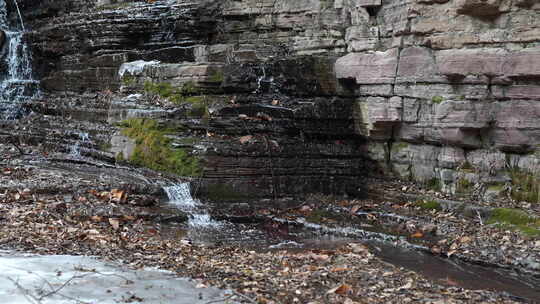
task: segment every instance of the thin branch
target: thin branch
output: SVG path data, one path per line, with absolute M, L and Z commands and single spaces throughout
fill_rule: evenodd
M 215 300 L 210 301 L 205 303 L 206 304 L 216 303 L 220 303 L 226 301 L 230 299 L 234 296 L 236 295 L 233 294 L 227 297 Z
M 21 286 L 19 283 L 10 277 L 6 278 L 11 281 L 21 292 L 22 290 L 23 295 L 30 303 L 35 304 L 40 304 L 41 302 L 41 301 L 30 293 L 30 291 Z
M 479 220 L 480 226 L 481 226 L 485 225 L 483 223 L 482 217 L 479 211 L 477 210 L 476 209 L 477 216 Z
M 247 301 L 251 303 L 256 303 L 254 304 L 258 303 L 253 299 L 234 290 L 231 291 L 235 294 L 233 295 L 235 295 L 239 296 Z
M 39 298 L 37 299 L 40 301 L 47 297 L 56 294 L 74 280 L 83 278 L 91 274 L 92 273 L 86 273 L 88 274 L 79 275 L 75 275 L 73 276 L 65 282 L 59 287 L 47 293 Z M 47 282 L 49 286 L 52 286 L 48 281 L 42 278 L 43 280 Z

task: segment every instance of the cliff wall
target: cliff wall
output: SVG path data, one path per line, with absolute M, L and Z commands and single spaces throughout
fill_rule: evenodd
M 43 88 L 52 94 L 110 90 L 127 94 L 145 91 L 145 84 L 168 83 L 174 87 L 193 86 L 190 96 L 210 96 L 212 116 L 200 130 L 222 136 L 213 156 L 208 160 L 215 179 L 234 178 L 263 181 L 267 190 L 279 175 L 284 188 L 310 177 L 320 186 L 328 176 L 340 176 L 351 189 L 365 175 L 367 158 L 374 161 L 385 173 L 430 184 L 444 191 L 496 195 L 504 187 L 492 187 L 510 182 L 512 170 L 527 170 L 536 174 L 540 168 L 539 152 L 540 134 L 540 3 L 527 0 L 281 0 L 165 1 L 56 1 L 37 3 L 29 1 L 19 1 L 33 31 L 29 36 Z M 245 143 L 228 139 L 257 134 L 259 148 L 247 154 Z M 148 63 L 124 67 L 127 73 L 118 73 L 122 64 L 142 60 Z M 267 140 L 274 140 L 280 148 L 272 153 Z M 288 170 L 297 159 L 306 161 L 294 170 Z M 250 178 L 241 168 L 258 168 Z M 115 106 L 122 108 L 128 107 L 120 99 Z M 246 116 L 253 126 L 243 127 Z M 273 169 L 259 162 L 275 164 Z M 194 123 L 184 123 L 193 129 Z

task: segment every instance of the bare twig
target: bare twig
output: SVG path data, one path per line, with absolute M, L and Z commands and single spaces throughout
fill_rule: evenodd
M 233 294 L 238 296 L 251 303 L 258 303 L 255 300 L 247 296 L 233 290 L 232 289 Z
M 59 291 L 66 287 L 70 283 L 74 280 L 83 278 L 91 274 L 92 273 L 86 273 L 88 274 L 79 275 L 75 275 L 73 276 L 62 284 L 61 286 L 57 288 L 52 290 L 49 292 L 38 298 L 39 301 L 43 300 L 43 299 L 53 295 L 59 293 Z M 51 288 L 52 286 L 48 281 L 43 278 L 42 278 Z
M 36 304 L 40 304 L 41 302 L 41 301 L 30 293 L 30 291 L 21 286 L 17 281 L 9 277 L 8 276 L 8 280 L 9 280 L 21 291 L 22 291 L 24 297 L 31 303 Z
M 480 225 L 482 226 L 484 225 L 483 222 L 482 217 L 479 211 L 477 210 L 476 209 L 477 216 L 479 220 Z
M 233 294 L 227 297 L 215 300 L 210 301 L 205 303 L 206 304 L 216 303 L 220 303 L 224 301 L 226 301 L 230 299 L 234 296 L 236 295 Z

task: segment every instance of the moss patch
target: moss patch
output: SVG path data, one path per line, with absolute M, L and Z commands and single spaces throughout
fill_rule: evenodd
M 511 181 L 512 185 L 511 196 L 514 199 L 518 201 L 524 201 L 532 203 L 540 203 L 540 179 L 538 175 L 521 170 L 516 169 L 512 169 L 510 172 Z
M 126 75 L 122 77 L 122 81 L 123 85 L 128 86 L 134 85 L 136 82 L 136 77 L 130 75 Z
M 457 180 L 456 191 L 463 194 L 466 193 L 470 193 L 473 189 L 474 186 L 472 182 L 465 178 L 461 178 Z
M 529 215 L 525 212 L 521 210 L 508 208 L 495 208 L 492 212 L 490 217 L 487 222 L 489 224 L 495 224 L 503 228 L 507 228 L 514 229 L 518 230 L 527 235 L 532 236 L 540 236 L 540 218 L 534 217 Z
M 405 142 L 396 142 L 398 143 L 393 143 L 392 147 L 392 151 L 394 152 L 398 152 L 409 147 L 409 144 Z
M 150 81 L 146 81 L 144 84 L 144 90 L 146 93 L 161 97 L 167 99 L 172 102 L 176 104 L 188 103 L 192 103 L 197 101 L 203 97 L 191 96 L 199 93 L 200 91 L 193 82 L 188 82 L 179 87 L 175 87 L 168 83 L 163 82 L 161 83 L 154 83 Z
M 224 79 L 224 75 L 223 71 L 219 70 L 215 70 L 210 76 L 208 80 L 211 82 L 222 83 Z
M 438 104 L 439 104 L 443 102 L 444 100 L 445 99 L 441 96 L 433 96 L 431 100 L 433 102 L 431 103 Z
M 195 157 L 188 154 L 185 150 L 172 148 L 170 144 L 171 140 L 167 135 L 177 131 L 160 126 L 157 121 L 149 119 L 132 119 L 122 122 L 122 134 L 136 140 L 136 146 L 132 155 L 129 160 L 131 163 L 150 168 L 155 170 L 167 172 L 183 176 L 200 176 L 202 169 L 199 160 Z
M 435 191 L 439 191 L 442 189 L 442 185 L 440 180 L 434 177 L 435 178 L 429 179 L 431 180 L 426 181 L 425 185 L 427 189 L 433 190 Z
M 424 210 L 433 210 L 440 211 L 442 210 L 442 206 L 437 201 L 431 200 L 422 200 L 415 203 L 415 206 L 419 207 Z
M 475 168 L 469 163 L 471 162 L 466 161 L 459 166 L 459 170 L 466 173 L 473 173 L 475 172 Z

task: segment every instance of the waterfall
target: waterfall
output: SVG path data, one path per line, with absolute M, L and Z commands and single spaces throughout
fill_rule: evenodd
M 19 10 L 19 16 L 22 29 L 18 29 L 17 26 L 10 25 L 7 8 L 6 0 L 0 0 L 0 29 L 5 35 L 4 43 L 1 47 L 0 52 L 0 119 L 15 119 L 19 114 L 19 109 L 20 103 L 36 96 L 39 90 L 39 82 L 33 79 L 32 74 L 31 55 L 28 47 L 24 42 L 24 27 L 22 17 Z M 19 8 L 16 2 L 15 2 L 17 9 Z
M 195 199 L 191 195 L 189 183 L 182 183 L 166 187 L 163 188 L 169 199 L 169 203 L 175 206 L 189 215 L 189 226 L 195 228 L 204 228 L 221 226 L 219 222 L 212 220 L 210 216 L 206 211 L 200 201 Z

